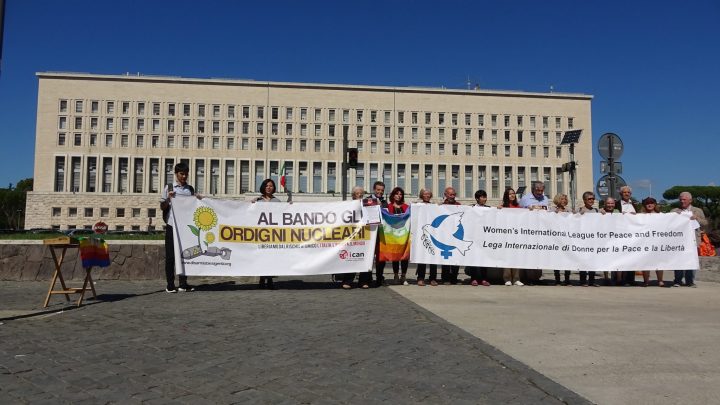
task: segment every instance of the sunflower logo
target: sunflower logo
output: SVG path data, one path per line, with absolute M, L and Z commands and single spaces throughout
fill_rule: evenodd
M 198 245 L 201 245 L 201 239 L 200 232 L 201 230 L 207 232 L 217 225 L 218 220 L 217 215 L 213 209 L 209 207 L 204 206 L 196 209 L 193 216 L 194 225 L 188 225 L 191 231 L 198 239 Z M 215 236 L 211 231 L 205 234 L 205 245 L 207 246 L 215 241 Z

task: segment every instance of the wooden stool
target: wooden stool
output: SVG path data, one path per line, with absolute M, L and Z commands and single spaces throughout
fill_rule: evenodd
M 43 307 L 48 307 L 49 301 L 53 294 L 64 294 L 67 302 L 71 300 L 69 294 L 80 294 L 76 304 L 78 307 L 81 306 L 86 290 L 92 290 L 93 298 L 97 299 L 97 295 L 91 275 L 91 271 L 92 267 L 84 268 L 86 274 L 84 279 L 83 286 L 79 288 L 68 288 L 62 274 L 61 267 L 68 249 L 79 249 L 79 243 L 76 239 L 68 237 L 60 237 L 54 239 L 44 240 L 44 244 L 49 247 L 53 260 L 55 266 L 55 270 L 52 279 Z M 62 289 L 54 289 L 59 278 Z

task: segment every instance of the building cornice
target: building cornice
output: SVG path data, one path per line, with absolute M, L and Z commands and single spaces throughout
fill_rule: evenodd
M 110 75 L 70 72 L 37 72 L 36 76 L 41 79 L 87 80 L 100 81 L 159 83 L 232 86 L 253 87 L 328 90 L 385 92 L 399 93 L 436 94 L 467 96 L 481 96 L 563 99 L 580 100 L 592 100 L 593 96 L 579 93 L 559 93 L 555 92 L 549 93 L 480 89 L 454 89 L 430 87 L 407 87 L 335 84 L 259 81 L 245 79 L 203 78 L 187 78 L 176 76 L 160 76 L 136 74 Z

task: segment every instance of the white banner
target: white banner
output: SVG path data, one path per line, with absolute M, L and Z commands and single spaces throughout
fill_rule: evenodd
M 509 268 L 598 271 L 674 270 L 699 268 L 694 228 L 689 218 L 675 213 L 663 214 L 588 214 L 582 215 L 520 209 L 503 209 L 445 205 L 413 204 L 412 209 L 411 262 L 421 263 Z
M 369 271 L 372 267 L 377 228 L 366 225 L 361 213 L 360 201 L 318 203 L 272 203 L 262 202 L 252 203 L 206 198 L 199 200 L 193 197 L 175 197 L 172 202 L 173 212 L 170 222 L 174 228 L 175 242 L 176 273 L 191 276 L 264 276 L 325 274 Z

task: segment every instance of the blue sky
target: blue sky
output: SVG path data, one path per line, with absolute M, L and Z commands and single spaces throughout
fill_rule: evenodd
M 604 132 L 615 132 L 624 140 L 623 177 L 634 189 L 635 196 L 658 195 L 673 185 L 720 185 L 720 171 L 717 166 L 720 125 L 720 2 L 716 1 L 443 1 L 293 1 L 251 2 L 208 0 L 128 0 L 124 1 L 72 0 L 7 0 L 0 84 L 0 186 L 33 176 L 33 163 L 38 71 L 66 71 L 112 74 L 129 72 L 190 77 L 214 77 L 280 81 L 405 86 L 439 86 L 465 88 L 467 77 L 484 88 L 510 90 L 574 92 L 592 94 L 593 146 Z M 597 181 L 600 158 L 596 153 L 592 170 Z

